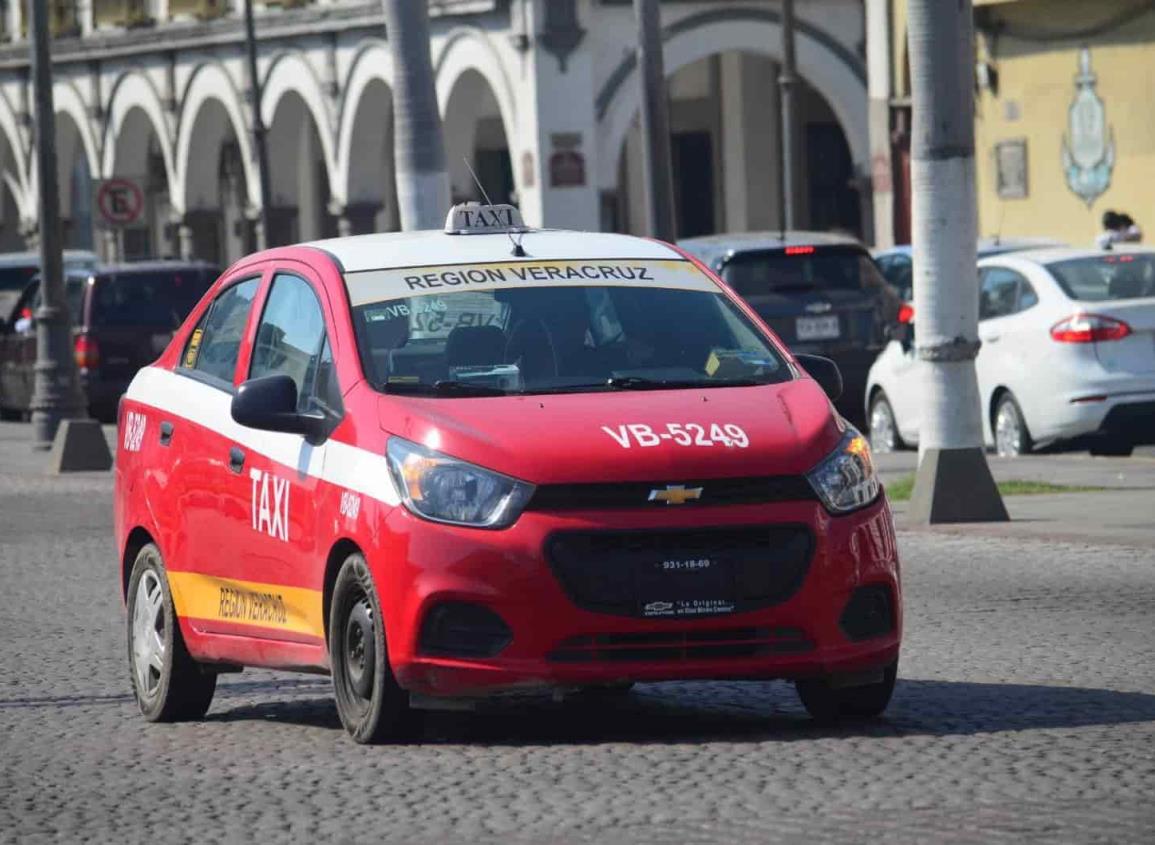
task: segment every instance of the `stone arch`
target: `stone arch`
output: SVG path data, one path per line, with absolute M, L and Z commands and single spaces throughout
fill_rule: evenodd
M 11 223 L 19 231 L 22 221 L 29 220 L 34 215 L 33 198 L 29 196 L 28 186 L 31 175 L 31 150 L 25 145 L 16 115 L 3 91 L 0 91 L 0 177 L 11 196 L 14 208 L 21 220 L 0 220 L 0 225 L 7 229 Z
M 394 162 L 391 69 L 391 58 L 384 42 L 375 40 L 362 46 L 350 68 L 339 118 L 337 188 L 334 192 L 334 199 L 344 207 L 343 230 L 353 234 L 398 229 L 400 224 L 396 190 Z
M 261 89 L 262 102 L 261 107 L 262 121 L 266 127 L 271 127 L 284 97 L 292 93 L 298 96 L 307 109 L 317 130 L 326 170 L 330 193 L 335 193 L 336 156 L 335 151 L 333 121 L 319 77 L 312 66 L 299 51 L 287 51 L 279 54 L 272 61 L 267 71 Z
M 95 177 L 101 173 L 101 163 L 96 136 L 89 116 L 89 110 L 80 92 L 74 83 L 70 81 L 54 83 L 53 90 L 54 107 L 58 122 L 62 116 L 66 116 L 75 128 L 90 173 Z
M 227 132 L 239 148 L 248 204 L 252 207 L 260 206 L 259 176 L 255 165 L 247 121 L 243 118 L 242 97 L 236 85 L 223 66 L 211 61 L 198 66 L 193 72 L 186 86 L 182 99 L 174 149 L 174 162 L 177 176 L 173 183 L 173 205 L 175 210 L 183 213 L 190 208 L 190 181 L 195 183 L 196 176 L 216 178 L 216 163 L 198 146 L 196 155 L 192 155 L 194 138 L 199 128 L 206 137 L 202 139 L 220 147 Z
M 796 42 L 797 65 L 800 76 L 826 100 L 843 130 L 856 168 L 863 172 L 869 170 L 869 155 L 866 76 L 861 60 L 846 47 L 822 30 L 807 22 L 799 21 Z M 707 57 L 731 51 L 746 52 L 780 60 L 782 35 L 780 15 L 776 10 L 746 9 L 720 9 L 689 16 L 666 27 L 663 32 L 665 71 L 668 78 L 682 68 Z M 630 54 L 611 74 L 597 95 L 596 108 L 600 124 L 598 135 L 598 183 L 602 189 L 613 189 L 617 182 L 624 141 L 640 105 L 640 96 L 635 55 Z
M 495 93 L 484 76 L 476 70 L 470 68 L 457 77 L 447 102 L 444 121 L 447 164 L 454 201 L 483 200 L 482 195 L 473 179 L 475 173 L 489 198 L 496 203 L 510 202 L 516 189 L 508 131 L 501 116 Z
M 392 57 L 384 41 L 379 39 L 369 39 L 360 46 L 350 65 L 342 90 L 343 94 L 337 118 L 337 138 L 333 196 L 336 201 L 346 203 L 350 201 L 353 171 L 354 132 L 367 90 L 382 84 L 390 93 L 390 104 L 393 85 Z
M 97 172 L 109 179 L 116 171 L 118 145 L 127 119 L 136 108 L 147 121 L 156 137 L 164 163 L 166 178 L 171 190 L 178 184 L 173 152 L 172 135 L 160 95 L 151 80 L 142 71 L 129 71 L 119 77 L 111 88 L 102 148 L 102 162 Z
M 514 89 L 499 55 L 482 31 L 468 27 L 459 27 L 449 32 L 443 46 L 434 63 L 438 103 L 443 119 L 447 116 L 451 97 L 463 76 L 471 72 L 477 74 L 483 79 L 496 102 L 506 137 L 510 142 L 511 154 L 519 137 L 518 117 Z M 518 168 L 513 168 L 515 189 L 520 189 Z

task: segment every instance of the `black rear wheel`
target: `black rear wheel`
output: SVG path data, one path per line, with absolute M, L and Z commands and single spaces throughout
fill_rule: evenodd
M 864 719 L 877 717 L 887 708 L 893 692 L 897 675 L 897 661 L 884 668 L 882 681 L 872 684 L 848 687 L 836 687 L 828 677 L 802 679 L 796 682 L 796 689 L 803 705 L 812 718 L 821 722 L 833 722 L 846 719 Z
M 342 565 L 334 585 L 330 608 L 329 649 L 334 691 L 339 715 L 343 725 L 357 743 L 374 744 L 401 737 L 408 723 L 408 694 L 398 686 L 389 665 L 381 609 L 373 581 L 364 557 L 356 552 L 350 555 Z

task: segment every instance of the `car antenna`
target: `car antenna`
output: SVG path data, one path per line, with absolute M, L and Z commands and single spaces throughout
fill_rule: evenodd
M 494 206 L 473 168 L 467 158 L 463 155 L 463 161 L 487 205 L 492 208 Z M 524 231 L 516 240 L 512 230 L 506 230 L 513 246 L 512 255 L 515 257 L 528 257 L 521 243 L 521 239 L 524 235 Z

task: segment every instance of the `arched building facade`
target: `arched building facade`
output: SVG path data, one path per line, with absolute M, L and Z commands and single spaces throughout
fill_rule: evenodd
M 140 3 L 80 3 L 53 38 L 58 169 L 66 243 L 75 247 L 95 246 L 108 257 L 191 256 L 227 263 L 254 247 L 261 192 L 254 148 L 240 0 L 144 0 Z M 629 0 L 431 0 L 431 49 L 454 198 L 481 198 L 476 179 L 492 201 L 516 201 L 530 225 L 646 231 L 637 124 L 640 94 L 634 47 L 636 24 Z M 274 244 L 399 226 L 393 158 L 393 69 L 378 1 L 315 0 L 307 2 L 257 4 L 262 119 L 268 129 L 271 203 L 267 241 Z M 777 0 L 663 2 L 663 38 L 671 111 L 679 235 L 778 226 L 779 109 L 776 84 L 782 49 L 781 10 Z M 800 176 L 797 202 L 803 225 L 871 235 L 863 0 L 800 0 L 798 31 Z M 16 36 L 0 49 L 0 249 L 20 249 L 35 239 L 37 199 L 32 146 L 35 142 L 20 3 L 13 3 L 0 29 Z M 92 207 L 96 182 L 116 177 L 136 181 L 145 197 L 141 217 L 127 229 L 106 230 Z

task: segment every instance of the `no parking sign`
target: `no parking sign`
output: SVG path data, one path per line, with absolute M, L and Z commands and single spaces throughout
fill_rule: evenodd
M 144 204 L 144 195 L 138 184 L 128 179 L 114 178 L 102 182 L 96 196 L 97 209 L 103 222 L 108 226 L 117 227 L 129 226 L 137 222 L 142 215 Z

